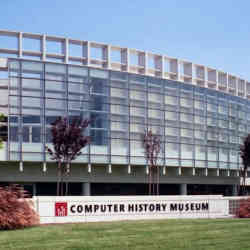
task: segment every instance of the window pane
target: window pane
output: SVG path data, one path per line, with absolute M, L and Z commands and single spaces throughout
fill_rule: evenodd
M 59 91 L 65 91 L 66 89 L 66 87 L 65 82 L 61 81 L 49 81 L 47 80 L 45 84 L 46 90 L 47 91 L 52 91 L 50 90 Z
M 174 96 L 165 96 L 165 104 L 172 105 L 178 105 L 178 98 Z
M 106 97 L 95 95 L 91 95 L 90 98 L 90 109 L 94 111 L 108 111 L 108 106 L 107 102 L 108 102 Z
M 108 89 L 109 88 L 105 87 L 107 83 L 107 81 L 102 79 L 96 78 L 92 78 L 90 84 L 90 94 L 94 93 L 99 94 L 107 95 L 108 93 Z
M 90 76 L 93 77 L 101 78 L 105 79 L 108 78 L 108 71 L 99 70 L 93 69 L 91 69 L 90 72 Z
M 193 100 L 192 99 L 182 98 L 180 100 L 180 105 L 184 107 L 188 107 L 189 108 L 193 106 Z
M 193 116 L 185 113 L 181 113 L 180 116 L 180 121 L 191 123 L 193 122 Z
M 46 73 L 47 72 L 56 73 L 60 73 L 64 74 L 66 73 L 66 69 L 65 65 L 59 64 L 52 64 L 49 63 L 45 64 Z
M 228 150 L 223 148 L 220 148 L 219 151 L 219 161 L 222 161 L 227 162 L 228 160 Z
M 23 88 L 31 89 L 35 89 L 40 90 L 41 88 L 41 80 L 39 79 L 28 79 L 22 78 L 22 88 L 25 89 Z
M 108 124 L 108 119 L 107 114 L 96 113 L 92 112 L 90 117 L 91 125 L 92 128 L 107 128 Z
M 23 61 L 22 64 L 22 71 L 43 71 L 43 63 L 37 62 Z
M 23 116 L 23 123 L 40 123 L 40 116 L 35 116 L 30 115 L 26 116 Z
M 66 107 L 66 102 L 65 100 L 53 99 L 46 99 L 46 109 L 57 109 L 64 110 Z M 59 117 L 59 114 L 58 115 Z
M 91 145 L 107 145 L 108 141 L 107 131 L 103 130 L 95 130 L 91 129 Z
M 211 161 L 216 161 L 217 159 L 217 148 L 209 147 L 207 148 L 208 152 L 208 160 Z
M 23 130 L 22 135 L 22 141 L 25 142 L 29 142 L 29 127 L 24 126 L 22 132 Z
M 32 142 L 37 143 L 37 142 L 41 142 L 41 128 L 39 127 L 32 127 Z
M 10 127 L 10 141 L 14 142 L 18 142 L 19 141 L 18 138 L 18 127 Z
M 128 141 L 123 139 L 112 139 L 111 144 L 111 154 L 114 155 L 127 155 L 128 151 Z
M 179 144 L 173 143 L 166 143 L 165 149 L 165 153 L 166 157 L 171 158 L 178 158 L 179 156 Z
M 86 68 L 74 66 L 69 66 L 68 69 L 68 74 L 72 75 L 83 76 L 87 76 L 88 72 L 88 70 Z
M 193 157 L 193 145 L 183 144 L 181 144 L 181 158 L 184 159 L 192 159 Z
M 29 107 L 40 108 L 41 106 L 41 99 L 39 98 L 26 97 L 22 97 L 22 107 L 26 107 L 31 108 Z
M 195 159 L 201 160 L 205 160 L 206 152 L 206 147 L 204 146 L 196 145 L 195 148 Z
M 179 113 L 175 112 L 166 111 L 165 114 L 165 119 L 168 120 L 178 120 L 178 114 Z

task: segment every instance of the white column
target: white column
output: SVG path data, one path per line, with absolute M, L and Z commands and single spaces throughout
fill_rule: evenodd
M 195 176 L 196 172 L 195 173 L 195 168 L 193 166 L 192 171 L 192 175 Z
M 205 168 L 205 176 L 208 176 L 208 168 Z
M 238 190 L 237 185 L 233 185 L 232 188 L 232 196 L 238 196 Z
M 111 49 L 110 45 L 108 45 L 102 48 L 102 58 L 105 62 L 106 60 L 106 66 L 109 70 L 111 67 L 111 58 L 110 53 Z
M 180 195 L 187 195 L 187 184 L 180 184 Z
M 31 195 L 36 196 L 37 193 L 36 188 L 36 183 L 34 183 L 32 184 L 33 188 L 33 194 Z
M 166 166 L 163 166 L 162 174 L 165 175 L 166 175 Z
M 19 163 L 19 171 L 22 172 L 23 172 L 23 162 L 21 160 Z
M 92 169 L 91 164 L 89 162 L 87 169 L 88 169 L 88 173 L 91 173 Z
M 18 38 L 18 57 L 21 58 L 22 56 L 23 47 L 22 44 L 23 35 L 22 32 L 20 32 Z
M 90 196 L 91 194 L 91 189 L 90 182 L 84 182 L 86 183 L 82 183 L 82 195 L 86 196 Z
M 128 168 L 128 174 L 131 174 L 131 165 L 129 163 Z
M 42 59 L 44 62 L 46 59 L 46 35 L 43 35 L 41 39 L 41 45 Z
M 128 73 L 130 70 L 130 53 L 128 48 L 127 47 L 125 51 L 126 65 L 126 69 Z
M 108 166 L 108 173 L 111 174 L 112 172 L 112 167 L 110 163 Z
M 63 41 L 64 45 L 64 50 L 62 52 L 64 55 L 65 56 L 64 61 L 67 65 L 68 61 L 69 53 L 69 42 L 68 38 L 65 38 L 64 43 Z
M 218 168 L 217 167 L 216 174 L 218 176 L 220 176 L 220 172 Z
M 141 63 L 140 61 L 139 64 L 142 63 L 142 65 L 139 65 L 144 67 L 144 73 L 147 74 L 148 62 L 148 57 L 147 52 L 144 52 L 144 54 L 139 55 L 139 62 L 141 59 Z
M 178 167 L 178 168 L 177 172 L 178 170 L 178 175 L 181 175 L 182 174 L 182 170 L 181 167 Z
M 46 172 L 47 170 L 46 162 L 43 162 L 43 172 Z
M 181 81 L 182 72 L 181 71 L 182 62 L 181 61 L 177 59 L 177 77 L 178 81 Z
M 161 56 L 160 59 L 161 64 L 159 68 L 161 71 L 161 77 L 164 78 L 165 78 L 165 65 L 164 56 Z
M 88 40 L 86 46 L 87 46 L 86 53 L 87 51 L 86 55 L 87 61 L 87 65 L 89 65 L 91 60 L 91 52 L 90 54 L 91 48 L 91 44 Z

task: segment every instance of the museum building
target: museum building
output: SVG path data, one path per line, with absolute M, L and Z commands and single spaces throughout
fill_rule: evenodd
M 160 170 L 160 195 L 193 194 L 214 194 L 235 195 L 240 180 L 239 173 L 241 162 L 239 155 L 239 146 L 244 138 L 250 131 L 250 82 L 231 74 L 209 67 L 184 60 L 143 51 L 87 41 L 55 36 L 0 30 L 0 111 L 7 119 L 2 123 L 1 132 L 7 131 L 3 147 L 0 151 L 0 183 L 20 183 L 34 195 L 52 195 L 56 193 L 57 170 L 56 165 L 45 151 L 45 146 L 51 146 L 51 124 L 58 116 L 87 118 L 92 121 L 86 133 L 91 136 L 91 143 L 82 150 L 82 154 L 71 164 L 71 170 L 68 178 L 70 195 L 147 195 L 149 170 L 141 140 L 144 131 L 149 129 L 161 137 L 161 150 L 158 162 Z

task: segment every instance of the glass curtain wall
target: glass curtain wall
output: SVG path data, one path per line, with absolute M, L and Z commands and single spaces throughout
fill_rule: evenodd
M 91 137 L 91 144 L 83 149 L 83 153 L 77 160 L 78 162 L 122 164 L 146 164 L 141 138 L 146 129 L 150 129 L 156 134 L 160 136 L 162 141 L 162 151 L 159 158 L 159 165 L 188 167 L 234 169 L 238 169 L 240 162 L 238 151 L 239 145 L 244 137 L 250 132 L 250 104 L 248 100 L 233 96 L 220 92 L 174 81 L 119 72 L 63 64 L 36 62 L 11 58 L 9 62 L 9 129 L 8 150 L 9 160 L 18 161 L 51 161 L 44 151 L 45 145 L 51 145 L 50 125 L 59 116 L 67 116 L 71 119 L 78 117 L 91 119 L 91 125 L 87 132 Z

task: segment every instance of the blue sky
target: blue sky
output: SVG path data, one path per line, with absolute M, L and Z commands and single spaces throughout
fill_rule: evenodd
M 129 0 L 125 1 L 115 0 L 98 1 L 94 0 L 89 1 L 80 0 L 0 0 L 1 11 L 0 20 L 0 29 L 4 29 L 70 37 L 78 39 L 94 41 L 154 52 L 189 60 L 193 62 L 220 69 L 244 78 L 250 80 L 250 34 L 249 17 L 250 1 L 220 0 L 201 1 L 195 0 Z

